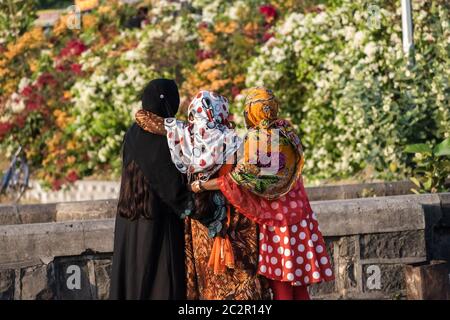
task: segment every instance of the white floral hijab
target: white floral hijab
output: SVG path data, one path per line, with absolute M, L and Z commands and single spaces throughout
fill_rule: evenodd
M 199 179 L 206 181 L 221 168 L 228 158 L 238 150 L 242 142 L 228 122 L 229 110 L 228 100 L 224 97 L 216 94 L 210 91 L 200 91 L 191 102 L 188 109 L 188 123 L 171 118 L 165 118 L 164 123 L 167 134 L 167 138 L 172 160 L 180 172 L 188 174 L 189 182 L 193 174 L 198 174 Z

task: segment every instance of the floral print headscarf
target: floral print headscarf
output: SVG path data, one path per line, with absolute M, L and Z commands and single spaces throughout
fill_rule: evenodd
M 228 121 L 229 111 L 229 106 L 226 98 L 210 91 L 200 91 L 194 98 L 190 104 L 188 110 L 188 123 L 176 120 L 175 118 L 166 118 L 164 122 L 165 127 L 172 159 L 179 171 L 183 173 L 187 173 L 189 179 L 194 174 L 198 174 L 198 178 L 204 181 L 208 180 L 213 174 L 217 172 L 226 161 L 231 156 L 238 150 L 242 141 L 237 135 L 235 131 L 231 129 Z

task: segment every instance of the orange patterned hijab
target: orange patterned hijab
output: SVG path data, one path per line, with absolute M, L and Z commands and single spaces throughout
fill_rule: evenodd
M 279 102 L 275 97 L 272 91 L 263 87 L 254 87 L 256 88 L 251 88 L 246 91 L 245 105 L 244 114 L 247 127 L 252 128 L 267 128 L 278 118 Z

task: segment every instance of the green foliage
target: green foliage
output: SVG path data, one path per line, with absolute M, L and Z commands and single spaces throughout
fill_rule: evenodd
M 428 144 L 413 144 L 406 147 L 404 152 L 414 154 L 413 161 L 415 165 L 413 172 L 414 177 L 410 179 L 417 187 L 417 189 L 412 189 L 413 192 L 418 193 L 429 193 L 444 192 L 449 190 L 448 186 L 446 186 L 446 181 L 450 175 L 450 137 L 433 147 Z
M 321 12 L 304 14 L 293 12 L 277 27 L 275 39 L 264 45 L 248 70 L 247 86 L 264 85 L 273 89 L 282 102 L 282 111 L 298 126 L 306 151 L 306 162 L 305 173 L 309 179 L 336 179 L 350 177 L 366 169 L 375 169 L 373 178 L 400 179 L 408 175 L 407 157 L 403 152 L 404 146 L 413 143 L 428 143 L 448 137 L 450 133 L 449 80 L 450 73 L 448 16 L 450 5 L 448 1 L 413 1 L 414 18 L 415 64 L 411 69 L 402 49 L 401 11 L 399 1 L 372 1 L 369 5 L 379 8 L 379 28 L 371 26 L 367 1 L 355 1 L 343 0 L 340 4 L 321 8 Z
M 31 0 L 2 0 L 0 3 L 0 44 L 7 43 L 24 32 L 29 27 L 36 17 L 35 11 L 36 5 L 35 1 Z

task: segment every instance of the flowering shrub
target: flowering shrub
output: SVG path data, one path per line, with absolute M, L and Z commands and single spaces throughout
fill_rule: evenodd
M 373 177 L 400 178 L 408 173 L 411 157 L 402 152 L 403 146 L 412 143 L 432 143 L 450 135 L 450 118 L 448 103 L 448 38 L 448 4 L 443 0 L 431 2 L 414 1 L 415 53 L 415 67 L 410 67 L 402 51 L 400 5 L 396 2 L 376 0 L 370 3 L 380 8 L 380 28 L 370 25 L 366 1 L 332 0 L 319 2 L 327 4 L 316 6 L 314 0 L 248 0 L 189 0 L 183 1 L 145 0 L 149 12 L 135 20 L 139 8 L 117 1 L 101 1 L 100 7 L 82 15 L 81 30 L 67 28 L 67 16 L 62 16 L 51 31 L 33 27 L 24 19 L 12 32 L 4 28 L 15 16 L 23 16 L 24 10 L 32 10 L 33 1 L 14 1 L 20 10 L 0 10 L 0 145 L 9 153 L 19 144 L 24 146 L 35 176 L 54 189 L 97 172 L 116 177 L 121 165 L 120 150 L 123 135 L 140 103 L 139 94 L 146 82 L 156 77 L 171 77 L 179 84 L 184 107 L 198 89 L 215 90 L 230 98 L 235 121 L 242 123 L 242 90 L 249 86 L 264 85 L 275 90 L 282 103 L 284 115 L 292 120 L 303 136 L 307 154 L 306 173 L 310 179 L 347 177 L 370 168 L 376 173 Z
M 197 61 L 195 65 L 184 68 L 185 79 L 181 92 L 187 97 L 193 96 L 199 88 L 216 91 L 220 91 L 224 96 L 236 97 L 245 86 L 245 72 L 249 61 L 256 53 L 257 48 L 272 37 L 271 29 L 276 21 L 278 14 L 274 6 L 258 0 L 250 1 L 232 1 L 228 2 L 214 1 L 207 3 L 203 1 L 194 1 L 192 5 L 203 13 L 197 26 L 198 40 L 198 48 L 196 52 Z M 254 8 L 259 8 L 256 14 Z
M 64 21 L 67 17 L 63 16 L 50 33 L 44 33 L 43 28 L 33 27 L 7 44 L 0 61 L 0 80 L 1 88 L 0 111 L 0 137 L 2 146 L 6 146 L 7 156 L 18 144 L 23 145 L 29 162 L 34 168 L 41 169 L 35 172 L 35 177 L 40 178 L 45 184 L 57 189 L 67 182 L 73 182 L 84 173 L 73 170 L 78 153 L 76 141 L 65 133 L 66 128 L 75 118 L 68 114 L 72 106 L 70 89 L 78 77 L 84 76 L 79 57 L 89 47 L 95 49 L 108 42 L 116 33 L 117 23 L 112 21 L 119 16 L 111 13 L 118 4 L 113 1 L 109 6 L 101 7 L 95 14 L 87 14 L 82 17 L 83 30 L 68 29 Z
M 380 0 L 370 4 L 378 4 L 380 9 L 380 28 L 370 28 L 366 1 L 342 1 L 341 5 L 334 8 L 319 7 L 319 12 L 290 14 L 276 29 L 276 35 L 261 48 L 259 56 L 254 59 L 248 70 L 247 86 L 262 85 L 274 88 L 283 105 L 285 115 L 291 118 L 301 132 L 306 149 L 306 172 L 309 178 L 335 178 L 346 177 L 368 168 L 375 169 L 375 177 L 390 178 L 401 177 L 408 172 L 405 165 L 409 159 L 401 150 L 408 143 L 431 141 L 448 136 L 450 132 L 450 118 L 448 106 L 449 46 L 448 5 L 444 0 L 431 3 L 415 1 L 413 7 L 414 16 L 415 66 L 410 69 L 402 51 L 400 5 L 384 8 Z

